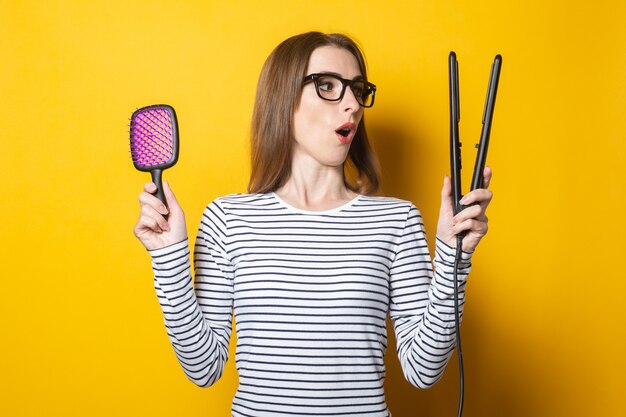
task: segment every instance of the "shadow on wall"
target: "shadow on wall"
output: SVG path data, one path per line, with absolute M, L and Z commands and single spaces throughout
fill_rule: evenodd
M 506 329 L 499 328 L 477 308 L 472 308 L 470 303 L 480 303 L 479 294 L 472 295 L 472 282 L 468 286 L 468 302 L 462 327 L 465 368 L 465 417 L 524 417 L 541 414 L 542 395 L 528 389 L 532 384 L 532 371 L 523 361 L 530 354 L 524 351 L 525 341 L 515 340 Z M 370 124 L 368 132 L 380 161 L 383 175 L 382 194 L 410 200 L 423 212 L 431 216 L 439 211 L 439 196 L 424 196 L 424 190 L 431 189 L 433 179 L 438 173 L 429 172 L 435 164 L 427 163 L 429 157 L 433 157 L 433 149 L 429 149 L 429 141 L 417 132 L 402 131 L 401 124 L 389 122 L 384 125 Z M 387 371 L 385 385 L 386 399 L 393 417 L 436 417 L 457 415 L 459 396 L 459 377 L 458 360 L 455 351 L 441 380 L 428 390 L 415 388 L 405 380 L 396 352 L 396 343 L 392 323 L 388 320 L 388 346 L 385 360 Z M 431 248 L 435 237 L 432 225 L 436 225 L 437 219 L 424 219 L 432 226 L 427 231 Z M 485 277 L 480 267 L 475 265 L 472 274 L 479 276 L 487 282 L 496 277 Z M 496 358 L 489 356 L 495 349 L 502 353 Z M 484 349 L 484 343 L 491 343 L 488 347 Z M 500 339 L 495 335 L 502 332 Z
M 438 150 L 433 148 L 433 142 L 426 139 L 425 134 L 412 128 L 410 132 L 402 125 L 406 123 L 401 119 L 395 119 L 394 116 L 386 115 L 384 124 L 374 123 L 368 123 L 368 134 L 381 166 L 381 195 L 403 199 L 413 202 L 423 215 L 427 227 L 426 231 L 430 242 L 434 236 L 434 230 L 429 230 L 437 223 L 434 217 L 439 211 L 439 189 L 435 188 L 436 195 L 432 196 L 433 186 L 440 187 L 444 172 L 433 172 L 433 166 L 442 166 L 441 160 L 436 164 L 432 163 L 433 159 L 448 156 L 438 154 Z M 444 168 L 448 166 L 447 159 L 443 163 Z
M 368 134 L 373 147 L 380 162 L 382 174 L 381 189 L 382 195 L 410 200 L 414 202 L 420 209 L 419 201 L 415 201 L 416 191 L 421 189 L 420 185 L 428 178 L 424 165 L 418 156 L 425 155 L 424 147 L 426 142 L 422 141 L 419 132 L 408 133 L 403 130 L 400 123 L 396 123 L 392 120 L 387 120 L 385 125 L 371 123 L 368 127 Z
M 462 328 L 465 380 L 465 397 L 463 417 L 517 417 L 571 415 L 589 415 L 578 414 L 575 406 L 554 404 L 554 397 L 562 395 L 563 381 L 559 380 L 565 372 L 564 365 L 558 357 L 558 352 L 541 352 L 541 341 L 537 340 L 531 342 L 515 335 L 506 329 L 493 328 L 488 317 L 470 313 L 466 311 Z M 385 362 L 387 370 L 385 389 L 388 405 L 393 417 L 440 417 L 457 415 L 459 396 L 459 384 L 458 361 L 455 350 L 441 380 L 428 390 L 417 389 L 407 382 L 403 375 L 397 355 L 393 326 L 388 321 L 388 334 L 389 342 Z M 539 364 L 537 359 L 543 355 L 544 359 Z M 571 399 L 576 402 L 584 399 Z

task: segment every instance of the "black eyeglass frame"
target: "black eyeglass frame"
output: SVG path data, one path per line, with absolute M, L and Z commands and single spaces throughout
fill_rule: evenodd
M 375 102 L 376 85 L 361 79 L 357 79 L 351 80 L 342 78 L 337 75 L 329 73 L 314 73 L 304 77 L 303 81 L 303 85 L 311 81 L 314 82 L 317 95 L 324 100 L 333 102 L 342 100 L 344 96 L 347 87 L 349 86 L 354 93 L 353 84 L 357 83 L 363 83 L 366 89 L 370 89 L 372 98 L 370 105 L 365 105 L 360 102 L 364 99 L 356 96 L 355 97 L 360 106 L 364 108 L 371 108 Z M 319 90 L 319 77 L 330 77 L 339 80 L 342 84 L 342 90 L 338 98 L 334 99 L 330 99 L 322 96 Z

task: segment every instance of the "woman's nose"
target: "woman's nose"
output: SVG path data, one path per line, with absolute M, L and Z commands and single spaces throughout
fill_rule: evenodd
M 360 106 L 358 100 L 357 100 L 355 95 L 352 90 L 352 87 L 348 86 L 346 89 L 344 96 L 342 99 L 342 106 L 346 111 L 348 110 L 352 110 L 353 112 L 359 109 Z

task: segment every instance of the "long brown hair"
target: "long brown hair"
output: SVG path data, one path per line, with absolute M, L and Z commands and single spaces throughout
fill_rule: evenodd
M 353 40 L 343 34 L 325 34 L 318 32 L 309 32 L 288 38 L 276 47 L 268 57 L 262 69 L 259 79 L 253 113 L 251 131 L 251 173 L 248 188 L 249 193 L 265 193 L 274 191 L 284 185 L 291 173 L 291 154 L 294 110 L 298 107 L 302 89 L 302 80 L 306 75 L 309 59 L 314 50 L 323 46 L 334 46 L 345 49 L 354 55 L 358 63 L 363 78 L 367 80 L 365 60 L 359 48 Z M 364 118 L 362 118 L 350 148 L 347 160 L 344 166 L 344 180 L 347 187 L 362 194 L 371 195 L 378 191 L 380 174 L 378 161 L 369 143 L 365 127 Z M 347 180 L 345 170 L 356 170 L 354 184 Z

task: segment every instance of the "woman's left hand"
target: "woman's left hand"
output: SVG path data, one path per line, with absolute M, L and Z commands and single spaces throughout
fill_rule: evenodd
M 483 188 L 474 190 L 463 196 L 460 202 L 467 207 L 455 216 L 453 211 L 452 200 L 452 190 L 450 177 L 445 176 L 442 191 L 442 199 L 437 231 L 437 237 L 447 244 L 452 247 L 456 247 L 456 235 L 463 231 L 467 232 L 463 240 L 462 249 L 467 252 L 473 252 L 480 241 L 487 232 L 488 228 L 487 224 L 488 220 L 485 214 L 487 208 L 492 198 L 493 194 L 488 188 L 492 176 L 492 172 L 490 168 L 486 166 L 483 176 Z

